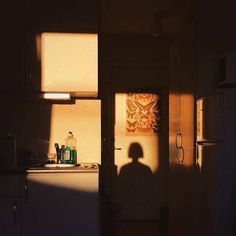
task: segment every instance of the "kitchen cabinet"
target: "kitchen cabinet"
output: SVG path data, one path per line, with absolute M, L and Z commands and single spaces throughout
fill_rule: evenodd
M 75 93 L 80 96 L 97 97 L 98 63 L 98 37 L 97 33 L 74 33 L 77 32 L 98 32 L 98 1 L 91 0 L 75 2 L 71 1 L 58 2 L 57 0 L 52 0 L 49 2 L 46 0 L 34 0 L 36 1 L 25 0 L 25 19 L 27 26 L 27 33 L 26 38 L 27 42 L 26 65 L 27 84 L 29 89 L 34 92 L 66 92 Z
M 0 175 L 0 235 L 3 236 L 19 236 L 21 228 L 20 229 L 21 223 L 21 216 L 20 185 L 20 176 L 18 175 Z
M 14 2 L 14 6 L 11 1 L 7 1 L 2 4 L 1 9 L 0 19 L 1 29 L 0 46 L 1 56 L 1 85 L 0 92 L 15 92 L 23 89 L 24 81 L 24 43 L 25 36 L 24 13 L 24 5 L 22 1 L 18 1 Z
M 30 236 L 55 235 L 62 236 L 66 235 L 71 236 L 77 235 L 90 236 L 94 236 L 99 235 L 99 207 L 98 180 L 99 176 L 98 167 L 89 169 L 87 164 L 82 170 L 70 169 L 69 171 L 64 169 L 49 170 L 43 167 L 35 172 L 30 170 L 22 170 L 17 175 L 17 170 L 9 174 L 0 174 L 0 236 Z
M 97 97 L 98 93 L 98 34 L 94 33 L 50 33 L 41 31 L 39 32 L 30 32 L 28 38 L 28 45 L 26 59 L 27 89 L 32 92 L 41 93 L 69 93 L 74 97 Z
M 99 235 L 99 219 L 98 190 L 98 172 L 94 173 L 40 173 L 30 173 L 25 176 L 27 191 L 24 192 L 24 197 L 22 198 L 24 202 L 22 222 L 23 232 L 23 236 L 32 236 L 53 235 L 62 236 L 66 235 L 71 236 L 77 235 L 90 236 L 94 236 Z
M 41 50 L 40 54 L 41 58 L 41 90 L 44 92 L 68 92 L 75 96 L 96 97 L 98 90 L 98 36 L 97 34 L 53 33 L 43 33 L 41 36 Z
M 1 219 L 0 228 L 0 235 L 3 236 L 16 236 L 20 235 L 20 220 L 21 222 L 20 215 L 20 202 L 19 198 L 15 198 L 13 197 L 3 198 L 1 196 L 0 201 L 0 221 Z

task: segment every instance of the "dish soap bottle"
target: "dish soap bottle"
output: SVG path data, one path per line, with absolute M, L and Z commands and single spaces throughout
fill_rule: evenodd
M 69 164 L 76 164 L 77 160 L 76 155 L 76 145 L 77 141 L 75 137 L 74 137 L 72 132 L 70 131 L 67 136 L 65 142 L 65 147 L 66 145 L 64 156 L 64 163 Z

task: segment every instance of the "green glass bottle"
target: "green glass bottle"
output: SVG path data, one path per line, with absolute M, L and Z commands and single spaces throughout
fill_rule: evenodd
M 70 164 L 70 147 L 68 146 L 66 146 L 64 156 L 64 163 L 66 164 Z
M 68 134 L 68 135 L 65 141 L 66 148 L 65 150 L 65 154 L 64 163 L 71 164 L 76 164 L 77 162 L 77 160 L 76 145 L 77 141 L 75 137 L 74 137 L 71 131 Z

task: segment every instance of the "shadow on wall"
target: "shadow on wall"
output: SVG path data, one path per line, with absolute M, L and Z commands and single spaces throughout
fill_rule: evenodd
M 14 96 L 2 95 L 1 97 L 2 101 L 0 103 L 6 115 L 4 116 L 0 125 L 1 129 L 0 140 L 1 145 L 0 150 L 1 167 L 6 167 L 12 162 L 11 159 L 17 158 L 17 166 L 27 166 L 35 164 L 40 164 L 45 160 L 49 142 L 50 134 L 51 102 L 35 99 L 29 96 Z
M 156 214 L 155 209 L 157 208 L 153 208 L 153 203 L 156 197 L 153 178 L 151 169 L 147 166 L 139 162 L 139 158 L 143 158 L 143 151 L 139 143 L 131 143 L 129 150 L 129 156 L 132 160 L 132 162 L 122 166 L 119 175 L 117 176 L 116 187 L 115 199 L 119 207 L 117 215 L 117 219 L 134 220 L 153 218 Z
M 112 230 L 113 234 L 124 235 L 132 233 L 134 228 L 135 233 L 139 227 L 140 231 L 137 235 L 145 235 L 145 233 L 140 233 L 147 230 L 156 233 L 150 235 L 156 235 L 159 231 L 167 232 L 168 226 L 168 206 L 160 207 L 158 199 L 159 197 L 159 191 L 156 187 L 156 176 L 147 165 L 142 164 L 138 159 L 143 158 L 143 150 L 140 144 L 136 142 L 132 142 L 129 147 L 128 156 L 132 161 L 127 164 L 123 165 L 120 170 L 119 174 L 116 174 L 115 181 L 113 203 L 111 201 L 110 209 L 106 209 L 110 212 L 106 212 L 109 216 L 109 228 Z
M 121 236 L 132 235 L 158 235 L 162 227 L 165 232 L 168 231 L 168 194 L 167 190 L 168 174 L 168 99 L 166 91 L 162 91 L 156 88 L 152 90 L 144 88 L 142 85 L 140 90 L 131 90 L 120 85 L 119 90 L 116 90 L 115 96 L 111 96 L 111 107 L 112 120 L 110 129 L 112 140 L 112 147 L 121 146 L 123 151 L 117 152 L 112 148 L 107 154 L 111 157 L 106 159 L 107 171 L 110 175 L 108 180 L 103 181 L 101 189 L 102 199 L 102 230 L 104 234 L 108 236 L 113 235 Z M 130 109 L 127 104 L 127 100 L 124 95 L 128 92 L 139 95 L 156 94 L 160 99 L 157 109 L 161 111 L 161 120 L 160 133 L 159 129 L 156 135 L 144 133 L 134 134 L 127 134 L 127 114 Z M 149 124 L 146 117 L 151 113 L 146 104 L 142 103 L 144 107 L 140 107 L 134 108 L 138 117 L 143 113 L 146 115 L 143 119 L 146 125 Z M 140 75 L 136 71 L 131 73 L 140 79 Z M 149 234 L 150 230 L 154 233 Z

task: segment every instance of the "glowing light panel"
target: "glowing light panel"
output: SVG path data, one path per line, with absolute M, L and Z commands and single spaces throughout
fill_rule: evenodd
M 43 98 L 46 99 L 57 99 L 61 100 L 61 99 L 65 100 L 69 100 L 70 98 L 70 94 L 64 93 L 45 93 L 44 95 L 43 93 Z

